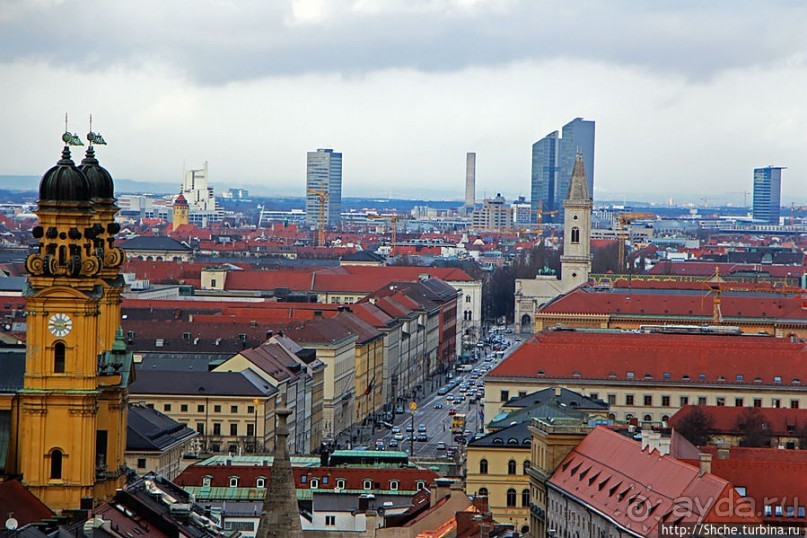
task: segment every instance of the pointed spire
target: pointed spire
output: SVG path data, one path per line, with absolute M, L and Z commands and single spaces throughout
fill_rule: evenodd
M 292 413 L 284 401 L 275 411 L 277 417 L 276 442 L 272 469 L 269 479 L 258 529 L 256 533 L 256 538 L 297 538 L 302 536 L 302 532 L 294 478 L 287 447 L 287 441 L 289 434 L 287 423 L 288 416 Z
M 578 148 L 577 154 L 572 173 L 567 200 L 570 201 L 589 201 L 591 198 L 588 187 L 588 183 L 584 166 L 582 151 Z

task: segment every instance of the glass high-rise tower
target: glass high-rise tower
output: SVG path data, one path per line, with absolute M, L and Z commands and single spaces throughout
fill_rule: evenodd
M 562 127 L 560 138 L 556 130 L 534 144 L 532 150 L 532 170 L 531 205 L 533 210 L 538 210 L 539 200 L 542 201 L 543 211 L 559 211 L 555 217 L 545 216 L 543 222 L 561 222 L 563 218 L 563 202 L 567 196 L 578 149 L 582 154 L 590 193 L 594 193 L 594 165 L 595 121 L 576 118 Z
M 342 162 L 342 153 L 336 152 L 331 149 L 319 149 L 315 152 L 307 152 L 306 203 L 306 225 L 311 226 L 319 225 L 320 205 L 320 196 L 311 191 L 327 193 L 324 210 L 324 219 L 328 226 L 339 226 L 341 218 Z
M 781 205 L 781 171 L 784 167 L 777 167 L 769 166 L 767 167 L 754 169 L 753 202 L 753 218 L 770 224 L 779 224 Z

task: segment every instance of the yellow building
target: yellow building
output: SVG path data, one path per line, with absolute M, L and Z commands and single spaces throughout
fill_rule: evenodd
M 578 420 L 571 420 L 555 419 L 550 421 L 543 419 L 533 419 L 528 427 L 532 436 L 531 449 L 531 465 L 528 470 L 529 478 L 531 501 L 529 512 L 531 535 L 537 537 L 546 536 L 546 530 L 547 492 L 546 483 L 563 460 L 580 442 L 592 429 L 589 425 Z
M 199 434 L 198 441 L 202 450 L 216 453 L 225 452 L 239 453 L 243 451 L 262 453 L 274 450 L 275 410 L 278 391 L 249 368 L 242 372 L 156 371 L 144 370 L 138 372 L 138 382 L 132 388 L 132 401 L 152 407 L 194 430 Z
M 26 268 L 30 276 L 25 292 L 27 321 L 27 349 L 24 382 L 18 396 L 18 423 L 12 431 L 12 446 L 24 447 L 17 456 L 16 470 L 29 490 L 55 511 L 89 508 L 110 498 L 125 481 L 125 461 L 127 386 L 131 379 L 131 355 L 127 353 L 119 330 L 121 280 L 118 269 L 124 260 L 123 252 L 113 245 L 118 226 L 113 220 L 116 212 L 112 178 L 97 162 L 92 144 L 79 170 L 72 161 L 69 148 L 65 146 L 61 160 L 42 177 L 37 212 L 40 221 L 33 231 L 38 250 L 26 259 Z
M 529 509 L 531 502 L 531 497 L 528 472 L 531 464 L 531 449 L 532 437 L 527 423 L 520 423 L 487 435 L 468 444 L 467 451 L 467 463 L 466 494 L 471 495 L 487 496 L 489 508 L 497 522 L 513 524 L 517 530 L 525 535 L 529 530 Z

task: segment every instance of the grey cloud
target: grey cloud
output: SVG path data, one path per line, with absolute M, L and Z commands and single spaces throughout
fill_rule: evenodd
M 0 62 L 43 60 L 52 65 L 95 70 L 160 64 L 203 84 L 214 85 L 266 77 L 315 73 L 338 73 L 349 76 L 387 69 L 412 69 L 428 72 L 455 71 L 470 67 L 490 67 L 519 61 L 567 58 L 601 61 L 701 79 L 729 69 L 779 61 L 807 51 L 803 31 L 807 10 L 801 2 L 692 2 L 580 1 L 574 2 L 526 0 L 502 1 L 499 8 L 385 11 L 361 13 L 351 10 L 349 2 L 343 2 L 320 22 L 288 24 L 293 11 L 287 2 L 240 2 L 144 0 L 136 3 L 96 0 L 57 2 L 0 1 Z

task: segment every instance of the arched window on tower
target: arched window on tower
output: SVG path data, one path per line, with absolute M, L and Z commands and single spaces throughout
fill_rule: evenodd
M 480 470 L 480 474 L 488 474 L 488 463 L 487 459 L 481 459 L 479 464 Z
M 65 373 L 65 356 L 66 348 L 64 342 L 57 342 L 54 346 L 54 373 Z
M 571 230 L 571 243 L 574 244 L 579 244 L 580 242 L 580 231 L 578 227 L 573 227 Z
M 62 479 L 62 465 L 63 453 L 58 449 L 53 449 L 50 455 L 50 479 Z
M 516 469 L 517 465 L 515 461 L 516 460 L 510 460 L 508 463 L 508 474 L 511 475 L 515 475 L 516 473 Z

